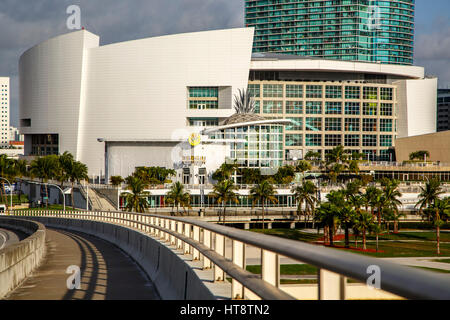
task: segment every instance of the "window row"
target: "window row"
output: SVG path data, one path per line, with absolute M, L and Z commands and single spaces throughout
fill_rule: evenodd
M 324 146 L 336 146 L 343 145 L 346 147 L 357 147 L 361 146 L 366 147 L 377 147 L 378 137 L 377 135 L 353 135 L 351 134 L 343 136 L 339 134 L 328 134 L 324 135 L 318 134 L 305 134 L 305 146 L 315 146 L 319 147 Z M 285 134 L 285 147 L 299 147 L 303 146 L 303 134 Z M 389 135 L 379 135 L 379 147 L 393 147 L 393 136 Z

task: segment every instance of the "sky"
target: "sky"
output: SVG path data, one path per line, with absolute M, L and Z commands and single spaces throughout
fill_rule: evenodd
M 66 10 L 69 5 L 79 5 L 81 9 L 81 24 L 88 30 L 100 36 L 101 45 L 161 35 L 239 27 L 244 26 L 244 0 L 79 0 L 0 0 L 0 76 L 11 77 L 11 125 L 18 126 L 19 91 L 18 82 L 18 61 L 23 52 L 35 45 L 52 37 L 69 32 L 66 26 L 68 16 Z M 426 68 L 427 75 L 439 76 L 439 87 L 450 87 L 450 0 L 416 0 L 415 64 Z

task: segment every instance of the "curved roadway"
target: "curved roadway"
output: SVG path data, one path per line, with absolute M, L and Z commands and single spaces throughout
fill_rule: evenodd
M 18 242 L 22 240 L 26 237 L 26 235 L 20 232 L 12 231 L 6 229 L 0 228 L 0 250 L 10 245 Z
M 11 300 L 157 300 L 159 297 L 152 283 L 130 257 L 125 254 L 113 244 L 88 235 L 78 232 L 47 228 L 46 238 L 47 246 L 47 251 L 44 263 L 28 278 L 23 282 L 21 286 L 12 292 L 6 299 Z M 81 289 L 75 290 L 67 289 L 67 279 L 72 275 L 65 272 L 69 266 L 78 266 L 81 271 Z

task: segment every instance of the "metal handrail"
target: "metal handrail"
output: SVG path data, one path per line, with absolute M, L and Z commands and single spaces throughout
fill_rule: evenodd
M 348 277 L 365 283 L 369 275 L 367 271 L 369 266 L 378 266 L 381 271 L 381 289 L 409 299 L 450 299 L 450 279 L 444 275 L 436 274 L 423 270 L 409 268 L 379 259 L 341 251 L 297 241 L 259 234 L 187 218 L 163 216 L 150 214 L 115 212 L 86 212 L 60 213 L 44 211 L 35 214 L 40 216 L 53 215 L 60 218 L 94 218 L 106 222 L 115 222 L 119 221 L 129 227 L 135 225 L 138 229 L 149 228 L 156 229 L 194 247 L 203 255 L 210 259 L 229 274 L 233 279 L 242 281 L 242 285 L 262 297 L 266 296 L 264 286 L 255 288 L 248 280 L 252 279 L 246 272 L 234 272 L 232 268 L 224 264 L 224 252 L 221 258 L 212 253 L 212 247 L 205 246 L 200 242 L 200 238 L 194 239 L 167 227 L 170 221 L 189 228 L 189 234 L 191 234 L 191 226 L 198 228 L 198 232 L 205 231 L 256 247 L 268 252 L 272 252 L 305 263 L 313 265 L 321 269 L 336 273 L 344 277 Z M 19 215 L 33 214 L 35 212 L 20 212 Z M 279 288 L 272 294 L 280 294 Z

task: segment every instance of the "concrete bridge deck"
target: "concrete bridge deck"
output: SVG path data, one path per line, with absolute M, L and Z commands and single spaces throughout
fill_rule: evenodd
M 126 255 L 122 251 L 112 244 L 103 240 L 78 232 L 47 228 L 46 242 L 47 248 L 47 253 L 43 264 L 15 290 L 6 297 L 7 300 L 143 300 L 156 300 L 160 299 L 154 286 L 132 259 Z M 81 271 L 81 290 L 71 290 L 67 288 L 67 280 L 70 275 L 66 273 L 67 268 L 72 265 L 79 266 Z

